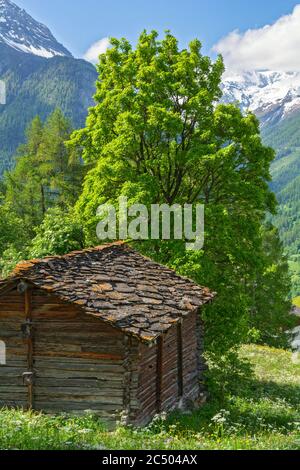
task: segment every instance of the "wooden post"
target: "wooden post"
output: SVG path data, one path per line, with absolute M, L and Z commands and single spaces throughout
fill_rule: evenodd
M 157 413 L 160 413 L 162 410 L 162 400 L 163 378 L 163 336 L 160 336 L 157 341 L 157 382 L 156 399 L 156 403 Z
M 177 346 L 178 350 L 177 354 L 178 360 L 178 394 L 179 398 L 182 398 L 184 394 L 183 373 L 183 343 L 182 328 L 182 324 L 180 321 L 177 326 Z
M 123 399 L 123 412 L 124 414 L 121 421 L 125 424 L 129 424 L 130 419 L 131 405 L 131 396 L 132 374 L 132 369 L 131 371 L 132 365 L 131 361 L 132 347 L 132 339 L 130 336 L 124 335 L 125 356 L 123 366 L 124 366 Z
M 33 368 L 34 364 L 33 351 L 32 323 L 32 290 L 29 286 L 25 291 L 25 312 L 26 322 L 28 327 L 27 346 L 27 363 L 28 367 L 27 380 L 26 379 L 28 390 L 28 407 L 30 411 L 33 407 Z

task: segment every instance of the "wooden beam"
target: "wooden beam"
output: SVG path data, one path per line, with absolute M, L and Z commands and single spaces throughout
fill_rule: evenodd
M 28 401 L 28 408 L 30 411 L 33 407 L 33 392 L 34 394 L 33 385 L 33 368 L 34 364 L 33 349 L 32 325 L 32 288 L 26 289 L 24 294 L 25 296 L 25 311 L 26 323 L 28 324 L 30 333 L 27 338 L 27 363 L 28 369 L 27 373 Z
M 26 289 L 25 294 L 25 312 L 26 320 L 32 320 L 32 290 L 30 289 Z
M 156 399 L 156 403 L 157 413 L 160 413 L 162 410 L 162 401 L 163 379 L 163 346 L 164 342 L 163 340 L 163 336 L 162 336 L 158 338 L 157 343 L 157 378 Z
M 177 345 L 178 351 L 177 355 L 178 359 L 178 394 L 179 398 L 182 398 L 184 393 L 183 374 L 183 341 L 182 328 L 182 324 L 180 321 L 177 326 Z
M 5 295 L 9 293 L 14 289 L 16 288 L 17 284 L 17 282 L 15 281 L 9 282 L 8 280 L 8 282 L 3 284 L 0 289 L 0 297 Z
M 36 355 L 41 357 L 48 358 L 54 357 L 55 358 L 61 358 L 84 359 L 99 360 L 114 361 L 118 362 L 123 359 L 123 355 L 101 354 L 90 352 L 85 352 L 69 351 L 71 352 L 63 351 L 53 351 L 41 350 L 37 345 L 36 350 Z
M 132 362 L 131 358 L 132 350 L 132 339 L 129 335 L 124 335 L 125 356 L 123 365 L 124 369 L 123 392 L 123 410 L 124 414 L 123 419 L 125 424 L 129 423 L 130 418 L 131 406 L 131 396 L 132 374 Z

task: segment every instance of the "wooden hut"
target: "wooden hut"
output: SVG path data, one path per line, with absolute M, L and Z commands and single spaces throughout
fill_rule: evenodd
M 199 308 L 213 299 L 214 294 L 137 253 L 126 244 L 116 243 L 63 256 L 31 261 L 19 264 L 9 279 L 0 282 L 0 341 L 2 345 L 2 362 L 0 366 L 0 407 L 22 407 L 54 413 L 58 412 L 83 413 L 88 410 L 97 414 L 106 421 L 113 421 L 119 413 L 126 414 L 128 422 L 138 425 L 146 424 L 157 413 L 174 409 L 181 402 L 198 399 L 201 388 L 201 378 L 203 367 L 202 351 L 203 345 Z

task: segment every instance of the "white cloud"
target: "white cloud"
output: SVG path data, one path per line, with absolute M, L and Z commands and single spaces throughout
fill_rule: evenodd
M 226 67 L 230 71 L 255 70 L 261 70 L 266 69 L 278 71 L 300 71 L 300 4 L 297 4 L 292 13 L 281 17 L 273 25 L 267 25 L 258 29 L 251 29 L 242 34 L 237 30 L 232 32 L 221 40 L 214 46 L 213 50 L 223 55 Z
M 91 45 L 84 55 L 84 59 L 93 63 L 97 63 L 99 59 L 99 55 L 105 53 L 109 47 L 110 43 L 109 37 L 105 37 Z

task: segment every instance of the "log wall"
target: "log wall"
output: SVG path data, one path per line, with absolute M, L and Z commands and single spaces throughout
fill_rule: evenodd
M 106 420 L 121 412 L 124 404 L 124 373 L 126 366 L 126 346 L 124 334 L 95 318 L 82 313 L 80 309 L 75 306 L 61 302 L 52 295 L 48 295 L 41 291 L 34 291 L 32 299 L 32 314 L 34 325 L 34 367 L 36 374 L 34 389 L 34 406 L 35 410 L 51 411 L 64 411 L 72 413 L 78 413 L 90 410 Z
M 168 331 L 163 340 L 162 380 L 161 403 L 161 412 L 167 412 L 175 408 L 180 400 L 179 391 L 178 364 L 178 349 L 177 326 L 176 325 Z
M 130 339 L 120 331 L 81 311 L 79 307 L 62 302 L 54 296 L 39 290 L 33 290 L 31 303 L 33 327 L 33 367 L 35 375 L 33 390 L 33 409 L 48 412 L 67 412 L 79 414 L 89 410 L 107 421 L 114 421 L 124 409 L 135 409 L 137 405 L 136 399 L 137 377 L 134 373 L 138 348 L 138 340 Z M 15 290 L 0 299 L 0 339 L 6 343 L 7 351 L 7 365 L 0 368 L 0 406 L 28 407 L 28 388 L 23 385 L 22 374 L 28 370 L 27 341 L 22 338 L 21 326 L 25 321 L 25 304 L 24 297 Z
M 22 339 L 21 326 L 24 322 L 25 303 L 24 296 L 20 294 L 14 289 L 0 298 L 0 339 L 6 344 L 6 365 L 0 365 L 0 408 L 5 406 L 12 407 L 27 407 L 27 389 L 24 387 L 22 375 L 27 369 L 27 343 Z
M 107 422 L 113 422 L 123 413 L 124 422 L 140 425 L 148 423 L 156 413 L 173 410 L 183 398 L 194 400 L 199 397 L 199 375 L 203 369 L 203 364 L 200 358 L 203 340 L 199 327 L 199 315 L 195 313 L 186 317 L 180 326 L 175 325 L 154 345 L 148 346 L 95 318 L 86 314 L 77 306 L 62 302 L 56 297 L 41 290 L 34 289 L 31 294 L 31 313 L 33 325 L 33 370 L 35 374 L 32 403 L 34 409 L 46 412 L 67 412 L 79 414 L 84 413 L 88 410 L 98 415 Z M 7 364 L 0 367 L 0 406 L 28 407 L 28 388 L 24 386 L 22 376 L 28 369 L 28 343 L 22 336 L 22 326 L 26 320 L 25 294 L 21 294 L 15 289 L 0 298 L 0 339 L 6 343 Z
M 140 344 L 139 357 L 138 383 L 137 396 L 139 406 L 137 411 L 133 418 L 135 425 L 142 426 L 148 423 L 157 412 L 157 345 L 148 346 L 143 343 L 141 346 Z
M 199 335 L 199 325 L 198 320 L 201 316 L 197 313 L 192 313 L 187 317 L 185 318 L 182 325 L 183 349 L 182 353 L 183 357 L 183 395 L 184 399 L 193 401 L 199 398 L 200 390 L 200 378 L 201 380 L 199 364 L 201 360 L 200 354 L 202 350 L 201 347 L 201 338 Z
M 203 340 L 199 313 L 192 313 L 185 318 L 180 326 L 176 325 L 167 332 L 163 337 L 161 349 L 162 354 L 160 359 L 158 359 L 159 351 L 159 343 L 151 347 L 144 345 L 140 345 L 139 374 L 137 396 L 140 409 L 135 415 L 135 421 L 137 425 L 143 425 L 149 422 L 154 415 L 161 412 L 167 412 L 176 408 L 180 403 L 183 407 L 187 402 L 199 399 L 201 378 L 204 362 L 202 357 L 203 349 Z M 179 335 L 181 335 L 181 342 Z

